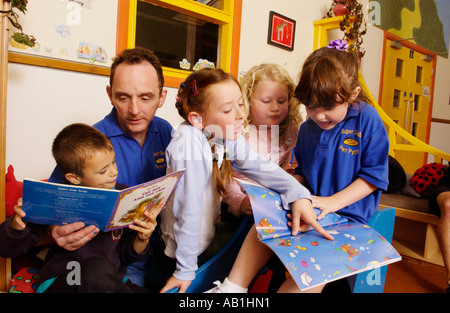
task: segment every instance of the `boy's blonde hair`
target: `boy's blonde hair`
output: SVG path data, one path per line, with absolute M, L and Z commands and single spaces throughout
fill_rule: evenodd
M 300 103 L 295 97 L 294 93 L 295 89 L 295 85 L 292 79 L 286 69 L 280 65 L 272 63 L 264 63 L 252 67 L 241 80 L 241 84 L 244 102 L 247 111 L 250 113 L 251 101 L 253 93 L 257 85 L 262 81 L 269 81 L 278 82 L 287 86 L 288 90 L 288 113 L 286 117 L 279 126 L 280 143 L 284 141 L 287 130 L 291 128 L 299 128 L 300 123 L 303 121 L 300 113 Z M 248 126 L 252 123 L 250 114 L 249 113 L 247 118 L 244 126 Z
M 53 142 L 52 149 L 52 153 L 58 167 L 62 170 L 64 174 L 70 173 L 75 174 L 80 177 L 83 177 L 83 172 L 86 160 L 91 159 L 95 156 L 98 151 L 114 151 L 112 144 L 107 136 L 92 126 L 80 123 L 75 123 L 70 125 L 69 125 L 59 132 Z

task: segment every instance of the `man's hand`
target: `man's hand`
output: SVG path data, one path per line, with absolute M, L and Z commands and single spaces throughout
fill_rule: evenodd
M 50 232 L 51 236 L 58 245 L 59 246 L 69 251 L 73 251 L 78 249 L 94 238 L 98 234 L 99 230 L 96 226 L 92 225 L 85 227 L 85 224 L 81 222 L 77 222 L 75 223 L 69 224 L 61 226 L 50 226 Z

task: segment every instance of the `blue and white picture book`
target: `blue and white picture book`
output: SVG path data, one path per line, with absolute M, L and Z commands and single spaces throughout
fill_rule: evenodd
M 312 228 L 308 231 L 292 236 L 286 215 L 289 211 L 283 209 L 280 194 L 262 186 L 244 183 L 239 181 L 249 196 L 259 240 L 272 249 L 283 263 L 301 290 L 306 290 L 315 286 L 379 267 L 401 260 L 401 256 L 387 240 L 376 231 L 367 225 L 351 221 L 334 213 L 330 213 L 317 222 L 334 237 L 333 241 L 328 240 Z M 316 215 L 321 212 L 315 207 Z
M 23 185 L 23 210 L 26 214 L 23 220 L 32 223 L 50 225 L 63 225 L 81 221 L 87 225 L 95 225 L 102 231 L 110 231 L 128 226 L 136 219 L 144 219 L 144 211 L 150 211 L 162 202 L 168 203 L 177 185 L 185 170 L 180 170 L 148 182 L 122 190 L 93 188 L 25 179 Z

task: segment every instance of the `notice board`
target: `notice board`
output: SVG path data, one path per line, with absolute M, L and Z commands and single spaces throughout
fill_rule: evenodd
M 37 44 L 31 48 L 17 42 L 10 36 L 8 42 L 9 51 L 14 53 L 70 62 L 74 62 L 109 68 L 111 64 L 111 59 L 115 56 L 118 0 L 41 0 L 28 2 L 26 15 L 20 13 L 19 22 L 23 28 L 24 33 L 35 36 Z M 10 25 L 10 35 L 18 30 Z

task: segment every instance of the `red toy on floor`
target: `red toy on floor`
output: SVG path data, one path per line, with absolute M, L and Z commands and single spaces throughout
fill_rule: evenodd
M 9 285 L 8 292 L 11 293 L 35 293 L 39 285 L 40 281 L 40 271 L 34 268 L 26 267 L 28 268 L 23 268 L 17 272 L 11 280 Z

